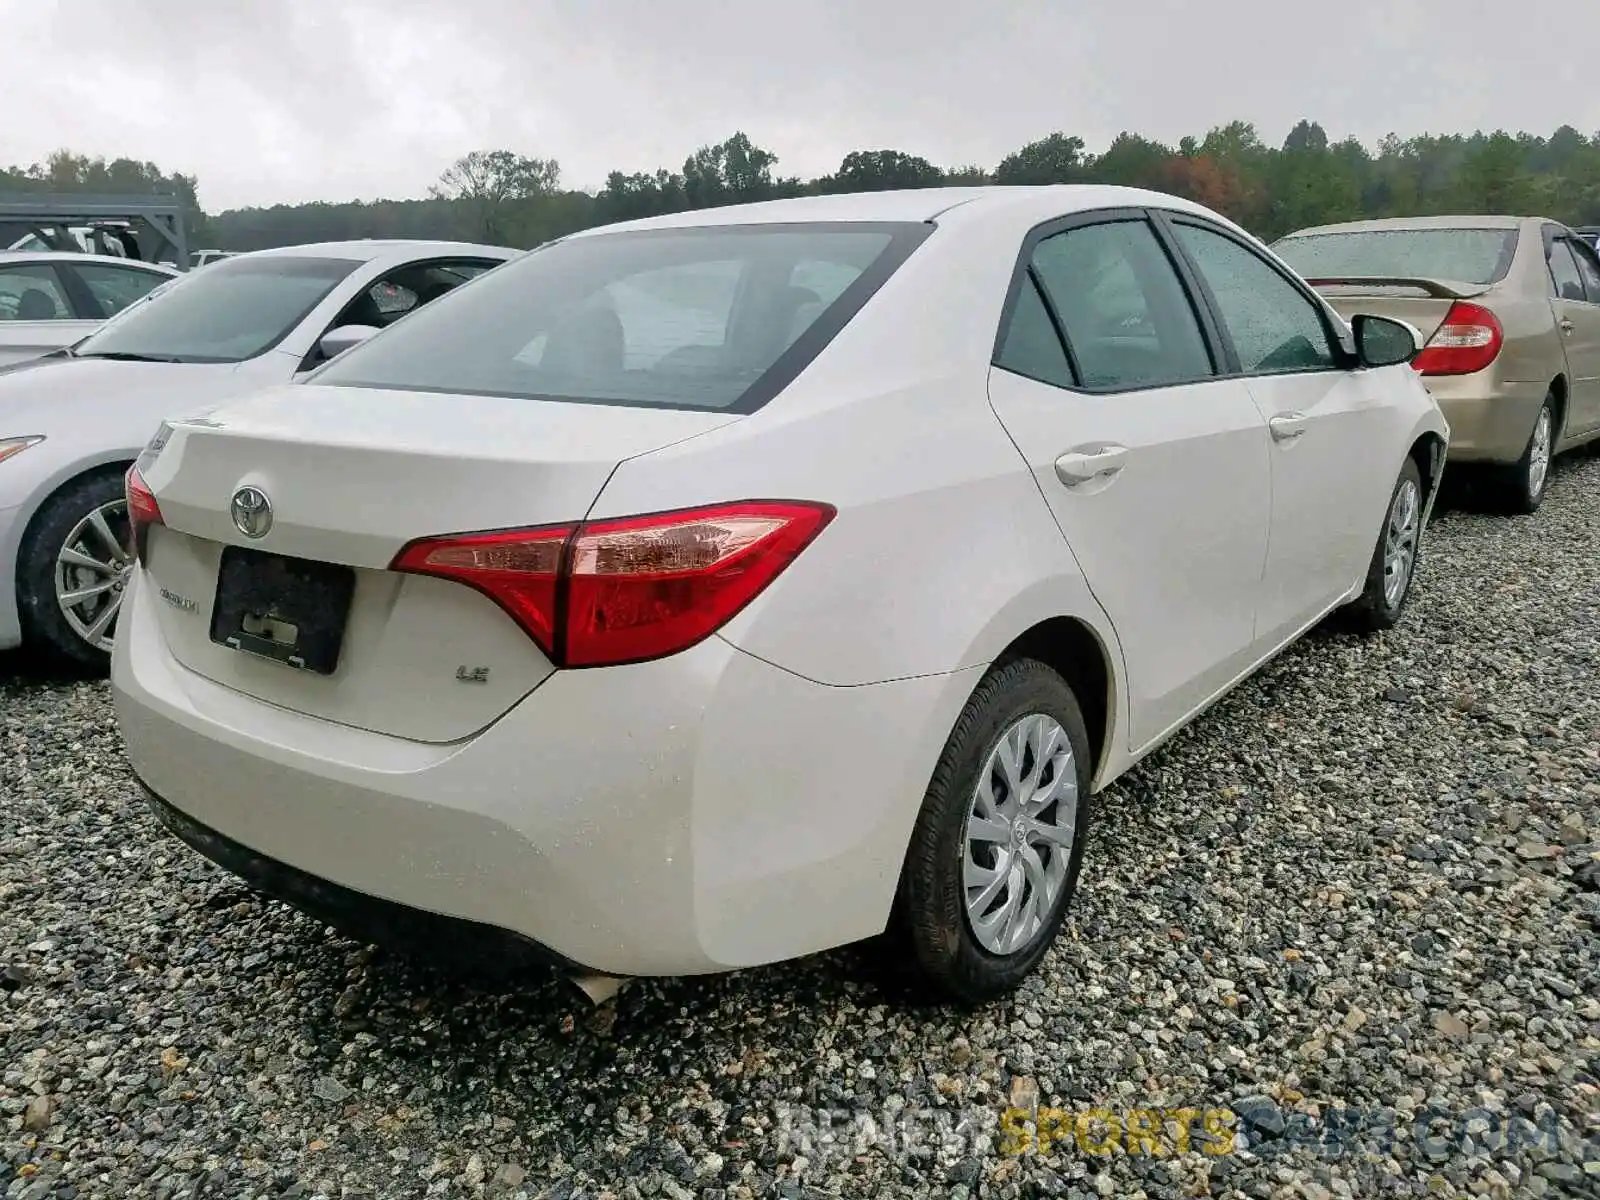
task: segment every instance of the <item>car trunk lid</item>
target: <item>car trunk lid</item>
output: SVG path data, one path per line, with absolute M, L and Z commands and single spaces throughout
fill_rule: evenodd
M 1409 323 L 1420 331 L 1425 341 L 1436 332 L 1455 302 L 1482 296 L 1492 286 L 1433 278 L 1401 276 L 1348 276 L 1307 279 L 1310 283 L 1346 321 L 1358 314 L 1388 317 Z
M 538 647 L 491 599 L 457 583 L 387 570 L 399 550 L 415 538 L 459 532 L 576 522 L 583 518 L 618 463 L 739 419 L 724 413 L 301 385 L 285 386 L 201 418 L 174 422 L 139 467 L 160 508 L 163 522 L 148 533 L 145 568 L 167 644 L 182 665 L 213 681 L 285 708 L 366 729 L 433 743 L 464 739 L 490 723 L 540 683 L 553 669 Z M 244 488 L 254 490 L 240 517 L 249 535 L 236 522 L 231 502 Z M 262 500 L 271 510 L 270 527 L 262 531 Z

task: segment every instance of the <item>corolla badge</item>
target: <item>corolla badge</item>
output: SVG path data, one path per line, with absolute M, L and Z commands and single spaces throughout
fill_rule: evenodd
M 236 491 L 232 498 L 230 509 L 233 522 L 242 534 L 253 539 L 264 537 L 271 529 L 273 524 L 273 512 L 270 500 L 261 489 L 251 486 L 245 486 Z

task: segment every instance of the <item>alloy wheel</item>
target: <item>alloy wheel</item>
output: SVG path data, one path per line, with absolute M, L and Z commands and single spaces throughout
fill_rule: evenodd
M 1421 509 L 1419 489 L 1410 478 L 1402 480 L 1393 500 L 1385 529 L 1383 590 L 1386 604 L 1391 608 L 1397 607 L 1405 595 L 1414 566 L 1418 547 Z
M 1528 495 L 1531 500 L 1538 500 L 1542 495 L 1547 481 L 1551 458 L 1551 448 L 1553 425 L 1551 410 L 1547 407 L 1541 410 L 1530 444 L 1527 474 Z
M 1075 757 L 1066 730 L 1050 716 L 1034 713 L 1018 719 L 1004 731 L 990 755 L 974 790 L 962 842 L 963 874 L 967 919 L 977 941 L 989 953 L 1008 956 L 1025 948 L 1044 927 L 1066 883 L 1078 818 L 1079 794 Z
M 109 653 L 133 560 L 128 548 L 129 530 L 125 500 L 117 500 L 96 507 L 75 524 L 58 553 L 54 573 L 55 592 L 58 605 L 72 631 L 89 646 Z

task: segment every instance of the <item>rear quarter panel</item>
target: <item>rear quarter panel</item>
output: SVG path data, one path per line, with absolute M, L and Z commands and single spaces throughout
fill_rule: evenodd
M 1549 298 L 1525 283 L 1516 289 L 1504 283 L 1484 297 L 1484 302 L 1502 323 L 1506 344 L 1491 371 L 1496 382 L 1549 384 L 1567 371 L 1564 351 Z

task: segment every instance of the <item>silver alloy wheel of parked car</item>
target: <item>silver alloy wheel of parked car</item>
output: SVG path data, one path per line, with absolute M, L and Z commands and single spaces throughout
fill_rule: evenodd
M 1384 557 L 1384 591 L 1386 603 L 1396 606 L 1404 595 L 1413 569 L 1419 540 L 1421 504 L 1419 489 L 1410 478 L 1403 479 L 1393 498 L 1386 527 Z
M 103 652 L 110 650 L 132 560 L 127 544 L 128 526 L 125 500 L 117 500 L 99 506 L 89 512 L 70 531 L 57 556 L 54 576 L 56 599 L 71 630 L 88 645 Z
M 1038 934 L 1053 908 L 1067 877 L 1077 819 L 1078 792 L 1077 771 L 1071 743 L 1064 728 L 1049 715 L 1034 712 L 1015 721 L 998 739 L 973 794 L 963 840 L 963 870 L 967 915 L 973 934 L 985 950 L 996 955 L 1014 954 Z
M 1550 468 L 1553 428 L 1553 416 L 1548 404 L 1540 413 L 1530 443 L 1527 473 L 1527 487 L 1530 500 L 1537 501 L 1542 498 Z

